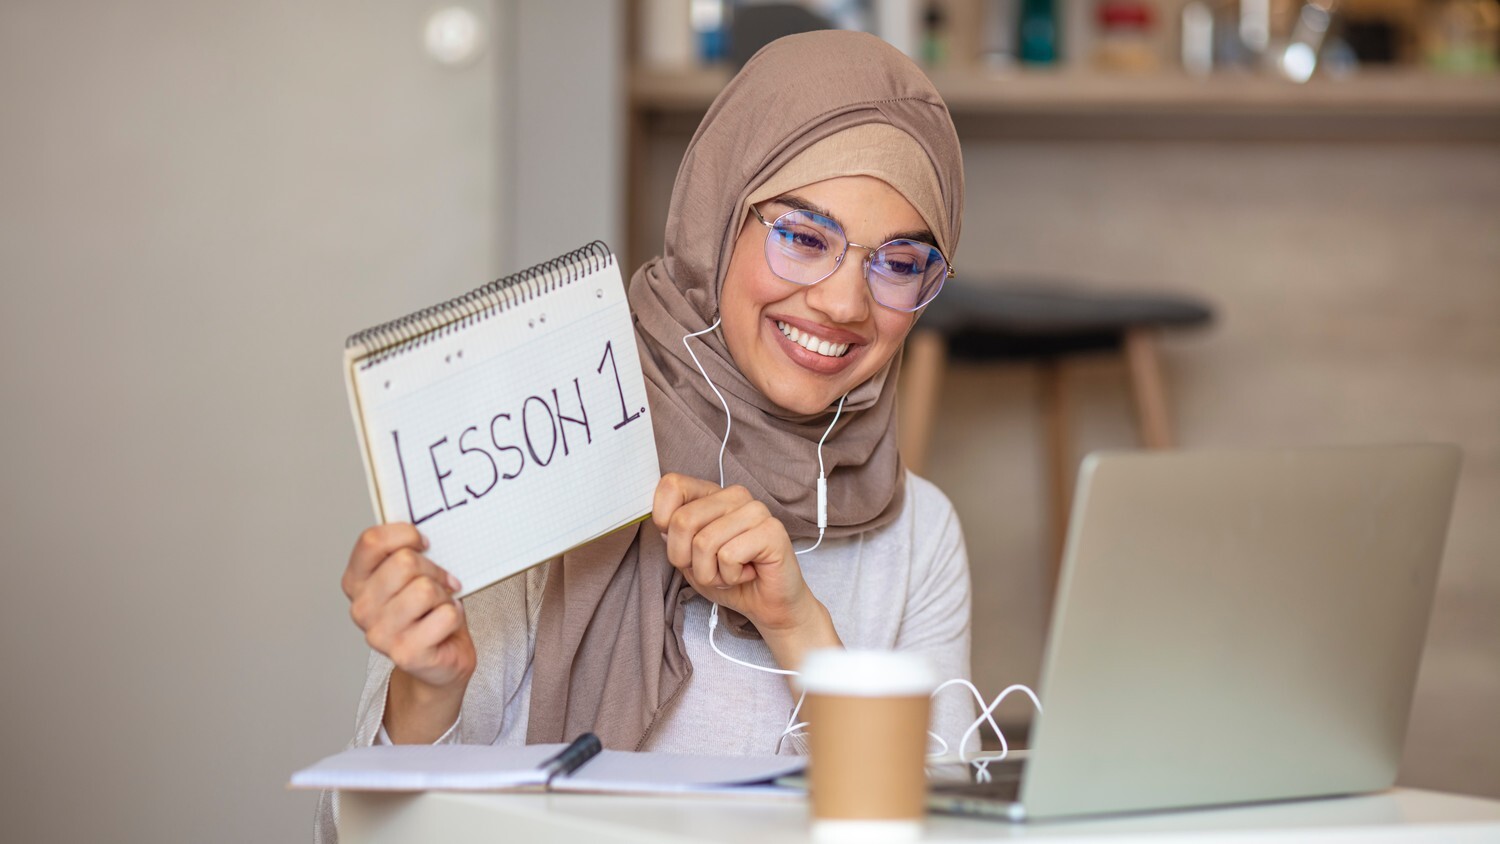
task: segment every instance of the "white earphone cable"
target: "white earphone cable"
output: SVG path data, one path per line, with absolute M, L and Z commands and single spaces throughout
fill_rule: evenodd
M 842 413 L 842 409 L 847 398 L 846 393 L 840 399 L 833 419 L 819 441 L 817 448 L 817 455 L 819 466 L 819 476 L 817 480 L 817 512 L 818 538 L 812 546 L 800 550 L 794 549 L 794 554 L 801 555 L 814 551 L 821 545 L 827 525 L 827 484 L 822 453 L 823 444 L 832 431 Z
M 700 331 L 685 335 L 682 341 L 691 358 L 699 370 L 705 381 L 719 400 L 725 411 L 726 425 L 724 436 L 718 458 L 720 488 L 725 487 L 724 456 L 731 430 L 732 419 L 727 402 L 716 386 L 707 375 L 706 371 L 688 342 L 689 338 L 695 338 L 712 331 L 720 325 L 721 319 L 716 317 L 712 325 Z
M 1009 686 L 987 705 L 974 683 L 964 678 L 954 678 L 941 684 L 932 693 L 933 698 L 949 686 L 962 685 L 972 693 L 982 711 L 959 739 L 959 761 L 975 765 L 977 782 L 988 782 L 990 778 L 987 767 L 990 762 L 1005 758 L 1009 752 L 1008 743 L 992 713 L 1008 695 L 1016 691 L 1025 692 L 1040 713 L 1041 705 L 1035 693 L 1029 688 L 1020 684 Z M 799 556 L 813 552 L 821 546 L 827 526 L 827 485 L 822 448 L 841 415 L 847 394 L 840 398 L 833 420 L 818 442 L 817 451 L 819 474 L 817 481 L 817 512 L 818 538 L 812 546 L 793 552 Z M 732 428 L 732 419 L 727 401 L 709 377 L 687 340 L 709 333 L 719 327 L 721 320 L 717 317 L 713 324 L 703 330 L 685 335 L 682 341 L 694 363 L 724 409 L 726 420 L 725 431 L 718 458 L 720 487 L 725 487 L 724 457 Z M 711 602 L 708 630 L 708 641 L 713 651 L 730 662 L 757 671 L 786 676 L 799 676 L 796 671 L 758 665 L 730 656 L 720 649 L 713 637 L 718 625 L 719 603 Z M 964 746 L 986 722 L 1000 739 L 1001 751 L 997 755 L 969 758 Z M 799 731 L 810 723 L 796 721 L 806 696 L 804 691 L 799 697 L 777 742 L 777 753 L 786 737 L 804 735 Z M 948 753 L 949 745 L 941 736 L 929 730 L 928 734 L 941 745 L 941 749 L 929 754 L 929 759 Z
M 991 779 L 988 769 L 989 763 L 1005 759 L 1009 754 L 1008 741 L 1000 727 L 993 717 L 993 712 L 1011 693 L 1019 691 L 1029 697 L 1038 713 L 1042 710 L 1038 697 L 1030 688 L 1022 684 L 1013 684 L 1004 689 L 995 699 L 987 704 L 974 684 L 965 678 L 953 678 L 939 685 L 932 693 L 933 698 L 949 686 L 960 685 L 969 690 L 981 709 L 980 715 L 965 731 L 959 739 L 958 754 L 960 762 L 971 764 L 975 767 L 976 782 L 985 783 Z M 969 758 L 966 748 L 971 738 L 987 722 L 1000 741 L 1001 749 L 998 754 Z M 930 729 L 927 734 L 941 745 L 939 749 L 928 754 L 928 758 L 936 758 L 946 755 L 950 749 L 946 740 Z

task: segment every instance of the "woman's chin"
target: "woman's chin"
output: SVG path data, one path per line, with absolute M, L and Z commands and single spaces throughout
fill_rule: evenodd
M 823 413 L 835 405 L 843 394 L 835 391 L 826 383 L 815 385 L 800 385 L 794 386 L 782 381 L 765 392 L 767 397 L 779 407 L 794 414 L 808 416 Z

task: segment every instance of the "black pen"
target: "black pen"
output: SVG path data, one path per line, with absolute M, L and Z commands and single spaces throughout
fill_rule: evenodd
M 602 745 L 598 737 L 590 731 L 581 735 L 555 756 L 543 763 L 542 770 L 545 774 L 545 782 L 549 785 L 555 776 L 570 774 L 602 751 Z

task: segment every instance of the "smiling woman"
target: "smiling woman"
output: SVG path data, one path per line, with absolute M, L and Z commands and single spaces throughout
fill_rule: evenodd
M 928 659 L 943 678 L 969 675 L 969 580 L 962 536 L 948 499 L 902 466 L 895 436 L 895 377 L 904 338 L 948 277 L 960 227 L 964 180 L 957 138 L 945 105 L 920 70 L 891 46 L 863 33 L 816 32 L 775 41 L 751 59 L 712 106 L 686 154 L 673 191 L 663 254 L 636 271 L 628 287 L 661 467 L 651 524 L 613 534 L 456 602 L 454 584 L 413 525 L 391 524 L 365 530 L 350 556 L 342 585 L 373 652 L 353 742 L 518 744 L 563 741 L 592 730 L 611 748 L 710 753 L 804 752 L 801 737 L 782 734 L 796 702 L 783 678 L 814 648 L 844 646 L 912 651 Z M 974 715 L 968 698 L 957 694 L 934 701 L 933 729 L 952 742 Z M 335 802 L 323 802 L 320 830 L 331 838 Z M 721 616 L 730 634 L 710 639 Z

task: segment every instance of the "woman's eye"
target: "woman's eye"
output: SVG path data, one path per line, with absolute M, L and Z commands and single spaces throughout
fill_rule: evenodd
M 905 284 L 923 280 L 934 267 L 934 261 L 942 260 L 933 249 L 922 244 L 911 241 L 900 241 L 889 244 L 878 251 L 872 260 L 874 266 L 882 276 L 894 282 Z
M 777 234 L 783 247 L 806 253 L 820 253 L 827 250 L 827 239 L 813 230 L 787 228 L 777 230 Z
M 879 267 L 884 274 L 899 279 L 907 279 L 921 276 L 925 270 L 924 264 L 914 257 L 898 255 L 885 255 L 879 260 Z

